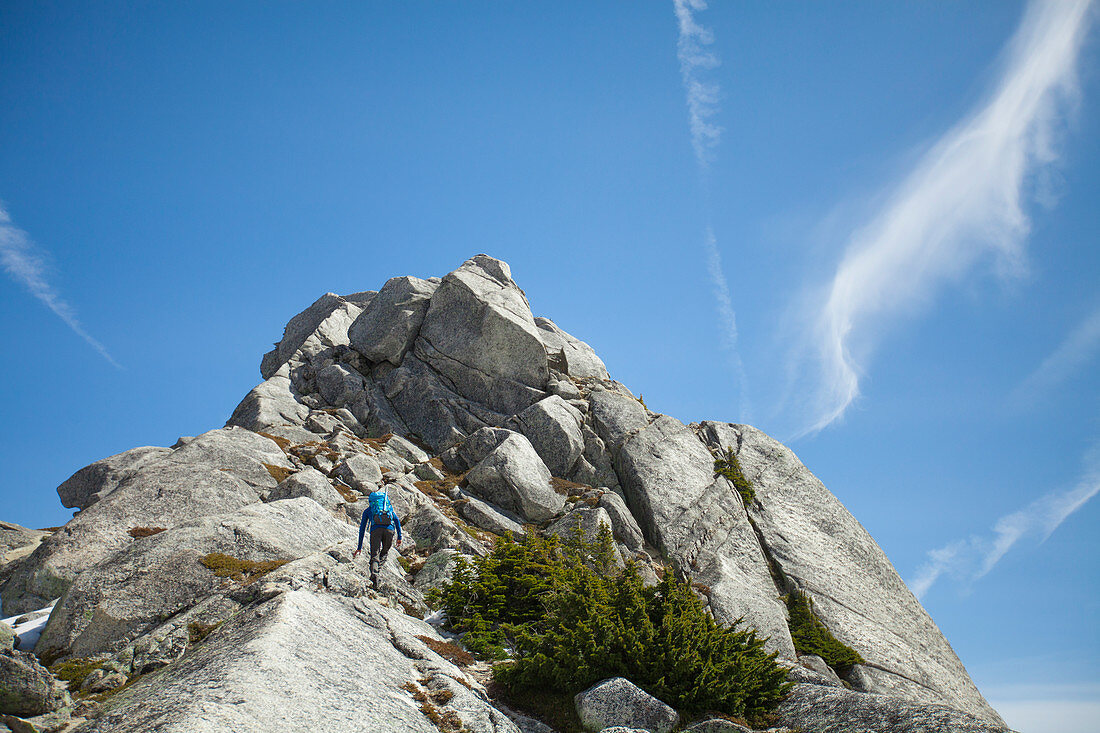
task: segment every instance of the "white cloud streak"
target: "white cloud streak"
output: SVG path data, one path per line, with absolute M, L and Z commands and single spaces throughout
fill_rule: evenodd
M 1080 50 L 1092 18 L 1091 0 L 1034 0 L 1009 46 L 1002 74 L 990 97 L 935 143 L 867 225 L 855 231 L 823 299 L 816 301 L 808 321 L 814 324 L 810 348 L 820 362 L 822 382 L 808 427 L 799 434 L 816 433 L 841 417 L 858 396 L 864 364 L 888 319 L 922 306 L 942 283 L 959 279 L 985 258 L 993 259 L 1001 276 L 1025 271 L 1024 241 L 1030 225 L 1023 204 L 1033 181 L 1059 159 L 1054 142 L 1077 95 L 1076 69 Z
M 709 29 L 697 22 L 694 13 L 708 9 L 705 0 L 673 0 L 679 30 L 678 43 L 678 56 L 688 109 L 692 145 L 699 168 L 706 186 L 706 176 L 721 138 L 721 128 L 712 120 L 717 113 L 720 90 L 719 84 L 701 79 L 700 73 L 720 66 L 719 57 L 710 48 L 714 41 L 714 34 Z M 721 344 L 723 349 L 729 354 L 730 364 L 738 383 L 740 398 L 740 420 L 746 421 L 750 419 L 746 373 L 738 349 L 738 327 L 727 278 L 723 271 L 721 255 L 713 229 L 708 225 L 704 237 L 704 248 L 718 316 L 723 328 Z
M 722 335 L 722 347 L 729 354 L 730 364 L 738 381 L 740 397 L 740 421 L 747 422 L 751 420 L 751 407 L 749 402 L 746 372 L 737 348 L 739 336 L 736 315 L 732 303 L 727 280 L 723 274 L 721 255 L 717 247 L 716 239 L 712 229 L 708 226 L 704 239 L 708 272 L 711 280 L 719 318 L 725 329 Z
M 1062 342 L 1012 393 L 1011 401 L 1020 404 L 1030 404 L 1041 395 L 1077 373 L 1100 353 L 1100 309 L 1097 309 L 1074 329 Z
M 945 575 L 965 584 L 973 583 L 988 574 L 1007 553 L 1022 540 L 1030 538 L 1042 544 L 1073 514 L 1100 492 L 1100 449 L 1094 449 L 1086 458 L 1086 470 L 1074 488 L 1066 491 L 1052 493 L 1036 500 L 1022 509 L 1002 517 L 995 522 L 991 534 L 973 536 L 967 539 L 955 541 L 928 553 L 926 562 L 920 567 L 909 586 L 917 598 L 922 598 L 936 581 Z
M 687 101 L 692 142 L 695 154 L 700 167 L 705 170 L 713 158 L 713 151 L 720 142 L 721 128 L 713 122 L 720 96 L 719 86 L 715 83 L 704 81 L 699 76 L 699 72 L 716 68 L 720 63 L 718 57 L 709 47 L 714 41 L 713 32 L 696 22 L 693 13 L 707 9 L 706 0 L 673 0 L 679 27 L 678 54 Z
M 14 225 L 8 212 L 0 205 L 0 263 L 9 276 L 27 288 L 33 296 L 40 300 L 79 336 L 116 368 L 122 368 L 109 353 L 103 345 L 84 330 L 77 318 L 75 310 L 66 302 L 46 280 L 44 258 L 25 232 Z

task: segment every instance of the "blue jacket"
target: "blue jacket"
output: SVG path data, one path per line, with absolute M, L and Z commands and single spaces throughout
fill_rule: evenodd
M 363 513 L 360 525 L 358 546 L 357 550 L 361 550 L 363 545 L 364 536 L 369 520 L 370 526 L 370 531 L 373 532 L 376 528 L 387 529 L 394 529 L 396 532 L 396 539 L 400 541 L 402 538 L 402 531 L 400 522 L 387 496 L 386 503 L 391 520 L 390 526 L 382 525 L 376 525 L 373 517 L 368 510 Z

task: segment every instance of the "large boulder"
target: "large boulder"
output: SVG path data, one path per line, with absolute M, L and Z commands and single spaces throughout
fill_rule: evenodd
M 610 450 L 614 453 L 624 441 L 638 431 L 648 426 L 650 422 L 646 408 L 636 399 L 624 390 L 610 390 L 599 387 L 592 390 L 589 396 L 589 402 L 592 422 L 598 435 Z
M 494 449 L 465 476 L 470 492 L 505 509 L 515 512 L 527 520 L 538 523 L 550 519 L 564 506 L 564 497 L 554 491 L 550 482 L 551 474 L 525 436 L 514 433 Z
M 444 689 L 451 693 L 436 695 L 430 709 L 440 718 L 452 713 L 464 727 L 485 733 L 519 733 L 507 717 L 484 701 L 482 687 L 455 665 L 439 656 L 419 636 L 443 643 L 434 629 L 424 622 L 365 600 L 340 599 L 304 589 L 282 594 L 231 619 L 191 652 L 163 671 L 147 676 L 113 699 L 98 718 L 82 730 L 100 733 L 151 730 L 215 733 L 232 730 L 312 733 L 320 727 L 335 731 L 367 730 L 439 733 L 413 696 Z
M 335 509 L 345 502 L 344 498 L 336 491 L 324 474 L 312 467 L 308 467 L 284 479 L 268 496 L 269 501 L 302 497 L 308 497 L 327 509 Z
M 547 318 L 538 317 L 534 320 L 550 360 L 554 367 L 563 373 L 579 379 L 588 379 L 605 380 L 609 378 L 605 365 L 588 344 L 579 340 L 562 330 Z
M 62 684 L 41 665 L 33 654 L 7 649 L 0 649 L 0 714 L 28 717 L 45 714 L 70 704 L 69 696 Z
M 335 476 L 349 486 L 363 493 L 368 493 L 377 489 L 382 482 L 383 477 L 380 466 L 375 458 L 364 454 L 356 454 L 349 457 L 337 465 L 335 471 Z
M 602 681 L 575 696 L 574 701 L 578 715 L 584 728 L 595 733 L 613 726 L 644 729 L 653 733 L 668 733 L 679 725 L 679 715 L 673 708 L 642 690 L 625 678 L 617 677 Z
M 350 328 L 348 334 L 351 347 L 372 362 L 386 361 L 396 366 L 400 365 L 418 334 L 432 296 L 438 286 L 438 280 L 425 280 L 408 276 L 390 278 Z
M 792 585 L 812 597 L 815 612 L 838 639 L 854 648 L 867 662 L 852 679 L 864 691 L 887 693 L 919 702 L 949 704 L 1001 726 L 1003 722 L 977 689 L 953 649 L 879 547 L 863 527 L 788 448 L 751 426 L 706 422 L 700 425 L 700 434 L 715 449 L 733 448 L 746 478 L 753 483 L 757 500 L 749 510 L 769 557 Z
M 477 255 L 446 276 L 432 296 L 414 347 L 416 356 L 449 381 L 462 396 L 505 414 L 515 414 L 543 397 L 549 374 L 547 356 L 525 295 L 513 281 L 507 264 L 485 255 Z
M 554 476 L 567 477 L 584 449 L 584 439 L 581 429 L 583 417 L 577 409 L 557 395 L 551 395 L 520 412 L 514 419 L 518 430 L 526 436 Z
M 456 503 L 457 512 L 462 519 L 474 526 L 488 531 L 499 536 L 504 536 L 510 533 L 518 538 L 525 532 L 521 518 L 512 513 L 484 501 L 474 496 L 464 492 L 461 497 Z
M 977 717 L 947 705 L 915 702 L 894 696 L 855 692 L 842 688 L 801 683 L 795 685 L 790 694 L 775 711 L 780 724 L 808 733 L 833 733 L 837 731 L 852 733 L 1004 733 L 1009 730 L 1004 724 Z
M 83 510 L 114 490 L 122 481 L 135 473 L 144 466 L 171 453 L 169 448 L 148 446 L 136 448 L 99 460 L 79 470 L 56 488 L 63 506 Z
M 63 529 L 46 538 L 32 554 L 20 562 L 0 588 L 5 612 L 20 613 L 40 608 L 62 595 L 76 575 L 134 542 L 130 532 L 142 528 L 170 528 L 203 516 L 225 513 L 259 501 L 261 494 L 275 488 L 277 481 L 271 471 L 291 470 L 292 465 L 274 441 L 242 428 L 233 427 L 207 432 L 125 478 L 115 489 L 72 519 Z
M 275 345 L 275 349 L 264 355 L 261 366 L 261 374 L 266 381 L 292 358 L 303 359 L 335 346 L 348 345 L 348 329 L 374 297 L 374 293 L 366 292 L 343 298 L 332 293 L 326 293 L 305 310 L 291 319 L 285 327 L 283 338 Z
M 608 445 L 617 444 L 616 466 L 631 510 L 652 545 L 667 552 L 680 569 L 691 574 L 705 589 L 715 620 L 728 624 L 740 619 L 767 639 L 766 648 L 792 660 L 796 654 L 787 624 L 787 613 L 739 494 L 726 479 L 713 474 L 713 456 L 690 428 L 673 418 L 661 415 L 641 429 L 632 422 L 623 424 L 624 433 L 614 433 L 603 423 Z
M 35 649 L 41 654 L 48 653 L 85 657 L 107 651 L 115 651 L 169 617 L 189 608 L 226 581 L 199 562 L 210 553 L 219 553 L 244 561 L 261 562 L 291 560 L 354 538 L 353 527 L 336 519 L 311 499 L 303 497 L 245 507 L 233 513 L 204 517 L 146 538 L 134 540 L 127 549 L 80 573 L 56 607 Z

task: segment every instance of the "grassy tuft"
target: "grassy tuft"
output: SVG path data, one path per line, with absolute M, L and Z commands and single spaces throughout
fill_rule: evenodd
M 133 527 L 128 532 L 129 535 L 134 538 L 142 538 L 152 536 L 167 530 L 163 527 Z
M 451 642 L 442 641 L 422 635 L 416 635 L 418 639 L 435 652 L 449 661 L 460 666 L 467 666 L 475 663 L 474 657 L 467 651 L 460 646 Z
M 200 559 L 201 564 L 214 572 L 216 576 L 229 578 L 247 584 L 268 573 L 288 563 L 288 560 L 255 561 L 243 560 L 221 553 L 210 553 Z
M 286 452 L 292 444 L 290 440 L 282 437 L 263 432 L 257 432 L 257 434 L 269 439 L 276 443 L 280 449 Z
M 265 463 L 263 464 L 271 476 L 275 479 L 277 483 L 280 483 L 294 473 L 294 470 Z
M 188 623 L 188 631 L 189 643 L 193 645 L 202 642 L 212 632 L 222 624 L 222 622 L 207 624 L 195 621 Z
M 105 660 L 88 658 L 76 658 L 55 664 L 47 668 L 54 677 L 68 682 L 70 691 L 78 691 L 89 674 L 100 668 Z

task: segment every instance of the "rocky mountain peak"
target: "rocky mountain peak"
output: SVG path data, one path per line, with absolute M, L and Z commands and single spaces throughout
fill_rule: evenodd
M 79 511 L 65 527 L 49 534 L 13 534 L 0 569 L 3 608 L 18 615 L 46 608 L 40 638 L 17 639 L 54 673 L 16 650 L 0 656 L 0 678 L 38 679 L 8 712 L 51 730 L 312 730 L 321 717 L 331 730 L 547 731 L 546 725 L 511 709 L 485 686 L 487 673 L 430 614 L 424 593 L 446 585 L 459 557 L 484 558 L 499 536 L 598 536 L 604 526 L 613 537 L 612 567 L 631 565 L 650 586 L 670 572 L 686 579 L 715 621 L 755 628 L 795 685 L 775 712 L 775 723 L 805 731 L 1004 731 L 1004 724 L 979 693 L 953 650 L 869 534 L 788 448 L 751 426 L 712 422 L 689 424 L 651 411 L 614 379 L 591 346 L 534 314 L 506 263 L 480 253 L 441 278 L 392 277 L 377 290 L 341 296 L 328 292 L 288 322 L 281 338 L 260 362 L 263 381 L 244 397 L 225 426 L 167 447 L 138 447 L 82 468 L 57 489 L 63 503 Z M 681 724 L 677 712 L 624 678 L 595 686 L 576 699 L 578 726 L 649 725 L 641 710 L 656 710 L 652 730 Z M 381 591 L 371 588 L 364 558 L 352 558 L 367 492 L 385 489 L 401 521 L 405 542 L 384 566 Z M 822 659 L 809 636 L 848 651 L 844 663 Z M 715 718 L 685 730 L 742 730 Z M 59 694 L 55 675 L 69 679 L 69 697 Z M 363 700 L 371 700 L 371 722 L 364 722 Z

